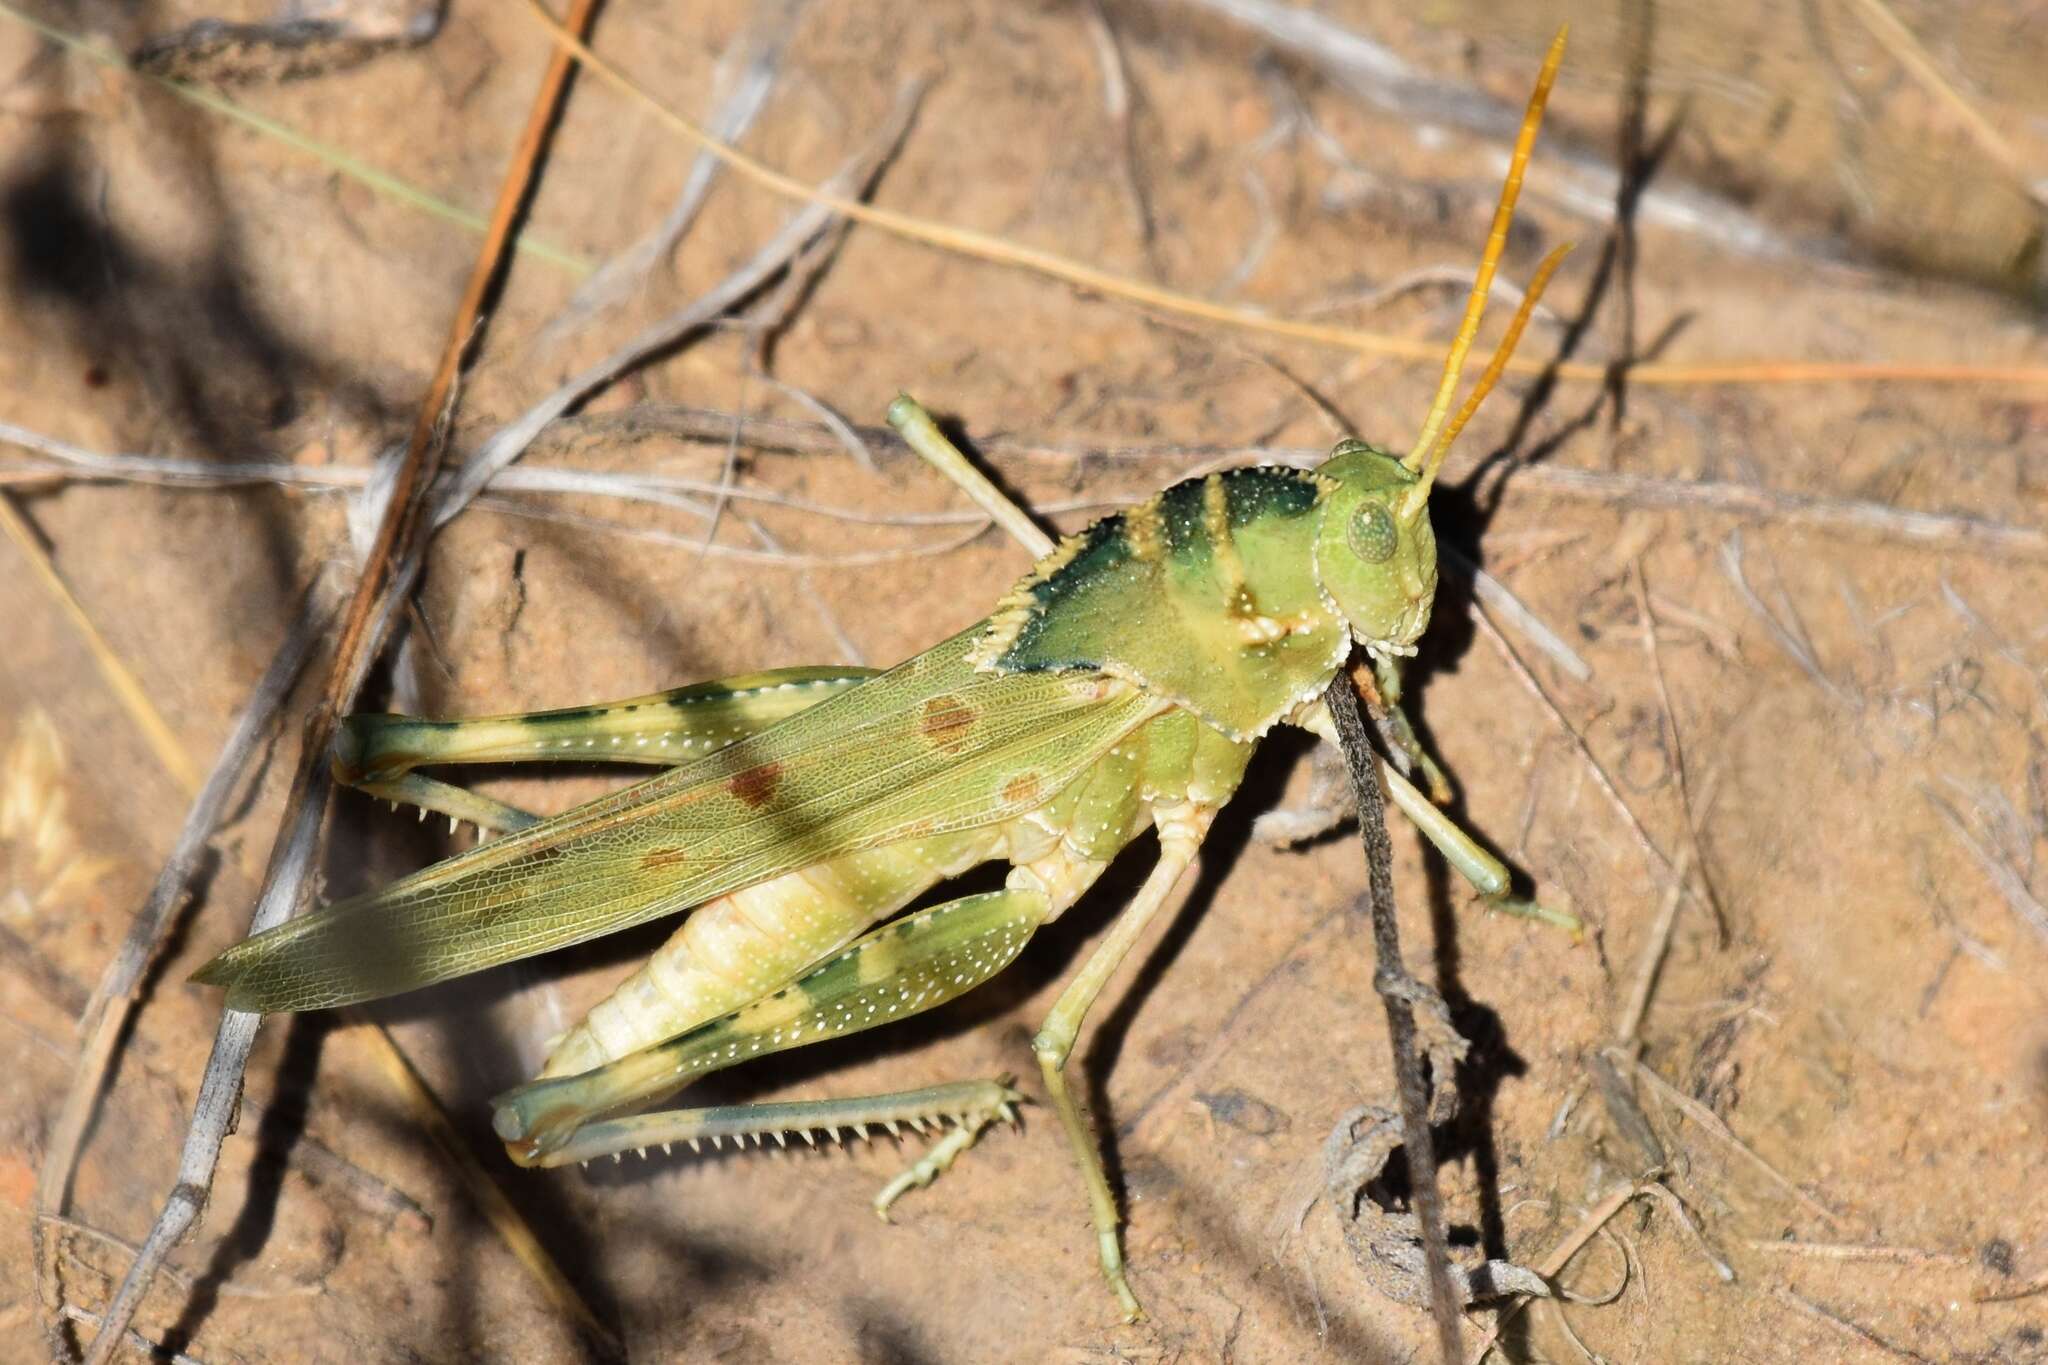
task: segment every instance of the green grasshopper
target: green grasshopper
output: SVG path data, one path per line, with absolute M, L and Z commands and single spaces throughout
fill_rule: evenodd
M 1148 826 L 1157 832 L 1159 860 L 1128 907 L 1064 989 L 1033 1042 L 1042 1077 L 1085 1180 L 1103 1272 L 1129 1320 L 1143 1316 L 1123 1268 L 1116 1201 L 1064 1070 L 1086 1013 L 1188 868 L 1261 737 L 1284 721 L 1335 740 L 1321 694 L 1359 644 L 1371 655 L 1399 749 L 1434 776 L 1399 712 L 1399 665 L 1427 624 L 1438 574 L 1428 495 L 1449 446 L 1498 377 L 1563 249 L 1545 259 L 1491 363 L 1454 418 L 1449 408 L 1479 322 L 1563 46 L 1559 35 L 1532 95 L 1472 293 L 1421 436 L 1405 458 L 1347 439 L 1314 471 L 1254 466 L 1180 483 L 1059 543 L 980 624 L 887 671 L 795 667 L 617 703 L 486 719 L 351 718 L 336 744 L 338 778 L 369 793 L 504 832 L 504 837 L 230 947 L 194 978 L 226 987 L 228 1007 L 252 1012 L 324 1009 L 405 991 L 690 911 L 668 942 L 555 1044 L 540 1077 L 497 1099 L 494 1126 L 519 1164 L 553 1166 L 661 1143 L 801 1134 L 950 1119 L 959 1125 L 875 1198 L 876 1211 L 935 1176 L 1022 1097 L 1001 1079 L 856 1099 L 629 1114 L 718 1069 L 930 1010 L 999 973 Z M 667 767 L 658 775 L 545 820 L 417 773 L 423 765 L 599 758 Z M 1510 895 L 1507 871 L 1384 760 L 1387 794 L 1493 907 L 1575 923 Z M 1011 865 L 1002 889 L 898 915 L 938 882 L 994 859 Z M 966 464 L 907 395 L 889 413 L 905 440 L 945 468 Z

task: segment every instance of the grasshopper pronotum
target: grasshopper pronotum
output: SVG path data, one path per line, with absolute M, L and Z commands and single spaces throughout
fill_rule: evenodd
M 1488 292 L 1563 45 L 1559 35 L 1532 95 L 1466 311 L 1421 435 L 1405 458 L 1347 439 L 1314 471 L 1254 466 L 1181 483 L 1058 544 L 981 623 L 888 671 L 795 667 L 617 703 L 470 721 L 360 715 L 345 727 L 334 761 L 341 779 L 368 792 L 506 832 L 504 837 L 234 946 L 198 973 L 243 1011 L 326 1008 L 404 991 L 690 910 L 654 956 L 556 1042 L 540 1077 L 498 1099 L 495 1124 L 516 1162 L 552 1166 L 654 1144 L 952 1119 L 959 1125 L 875 1199 L 877 1210 L 934 1176 L 1021 1096 L 999 1080 L 856 1099 L 620 1115 L 748 1058 L 846 1034 L 935 1007 L 998 973 L 1147 826 L 1158 831 L 1159 862 L 1061 996 L 1033 1040 L 1045 1087 L 1083 1172 L 1104 1272 L 1128 1319 L 1142 1314 L 1122 1267 L 1116 1204 L 1064 1068 L 1087 1011 L 1195 857 L 1214 814 L 1234 793 L 1258 739 L 1282 721 L 1334 738 L 1320 694 L 1362 644 L 1397 707 L 1399 662 L 1427 625 L 1437 577 L 1428 495 L 1449 446 L 1498 377 L 1562 250 L 1544 260 L 1491 363 L 1455 417 L 1450 407 Z M 594 758 L 669 766 L 654 777 L 545 821 L 413 771 L 422 765 Z M 1569 922 L 1508 895 L 1508 874 L 1391 765 L 1381 763 L 1389 796 L 1493 906 Z M 883 923 L 942 880 L 997 858 L 1012 865 L 1004 887 Z M 891 407 L 891 422 L 936 463 L 965 464 L 907 396 Z

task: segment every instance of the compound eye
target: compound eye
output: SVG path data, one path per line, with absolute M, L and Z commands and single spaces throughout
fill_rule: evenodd
M 1364 562 L 1378 564 L 1392 559 L 1398 544 L 1398 529 L 1389 508 L 1376 501 L 1367 501 L 1358 508 L 1350 520 L 1347 537 L 1350 549 Z

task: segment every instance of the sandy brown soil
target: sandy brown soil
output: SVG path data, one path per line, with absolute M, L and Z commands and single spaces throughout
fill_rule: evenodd
M 1513 1359 L 1614 1361 L 2048 1360 L 2048 923 L 2028 923 L 2048 889 L 2048 566 L 2042 551 L 1714 505 L 1711 489 L 1756 489 L 2042 528 L 2048 503 L 2048 413 L 2039 384 L 1903 382 L 1596 386 L 1512 381 L 1465 438 L 1460 477 L 1507 441 L 1529 473 L 1445 490 L 1437 524 L 1585 661 L 1582 681 L 1509 627 L 1539 694 L 1480 627 L 1453 572 L 1412 686 L 1466 818 L 1541 894 L 1597 926 L 1586 941 L 1481 913 L 1406 827 L 1394 830 L 1408 947 L 1479 1045 L 1444 1176 L 1465 1239 L 1534 1264 L 1650 1160 L 1590 1070 L 1617 1030 L 1677 858 L 1698 859 L 1642 1023 L 1635 1095 L 1697 1233 L 1654 1196 L 1629 1204 L 1560 1278 L 1603 1303 L 1528 1311 L 1506 1330 Z M 1580 241 L 1523 352 L 1588 360 L 2039 363 L 2037 215 L 2006 172 L 1833 0 L 1617 22 L 1610 7 L 1529 5 L 1501 32 L 1466 4 L 1322 6 L 1457 98 L 1451 115 L 1389 108 L 1187 4 L 1106 3 L 1136 103 L 1128 133 L 1110 113 L 1090 3 L 811 4 L 795 13 L 750 149 L 808 181 L 825 177 L 884 120 L 902 78 L 932 82 L 877 200 L 1200 294 L 1427 339 L 1447 336 L 1458 295 L 1440 285 L 1361 303 L 1411 270 L 1470 271 L 1505 145 L 1451 116 L 1485 98 L 1519 105 L 1553 21 L 1574 10 L 1575 39 L 1505 271 L 1522 280 L 1550 243 Z M 1151 1322 L 1117 1326 L 1055 1122 L 1038 1106 L 879 1226 L 866 1201 L 904 1154 L 673 1159 L 565 1174 L 514 1171 L 488 1137 L 485 1099 L 525 1075 L 548 1037 L 655 940 L 645 933 L 392 1003 L 378 1012 L 602 1321 L 642 1360 L 1428 1360 L 1427 1316 L 1372 1289 L 1316 1194 L 1331 1126 L 1392 1089 L 1349 838 L 1282 853 L 1248 840 L 1250 819 L 1306 782 L 1305 745 L 1286 740 L 1257 763 L 1185 902 L 1084 1042 L 1089 1091 L 1131 1214 L 1125 1243 Z M 358 468 L 408 427 L 478 241 L 288 148 L 0 24 L 0 418 L 101 451 Z M 866 424 L 905 386 L 980 439 L 1009 486 L 1038 506 L 1139 497 L 1227 449 L 1312 453 L 1344 430 L 1405 444 L 1428 403 L 1428 368 L 1153 318 L 1047 280 L 856 230 L 772 345 L 772 375 Z M 479 713 L 583 702 L 779 663 L 896 660 L 977 619 L 1025 564 L 1006 540 L 736 503 L 708 556 L 675 508 L 524 494 L 459 518 L 437 540 L 411 639 L 424 708 Z M 411 1114 L 357 1025 L 316 1016 L 266 1027 L 208 1213 L 135 1322 L 201 1360 L 579 1359 L 603 1354 L 535 1287 Z M 78 1050 L 73 1019 L 154 876 L 189 804 L 107 686 L 77 627 L 8 543 L 0 549 L 0 1356 L 43 1350 L 28 1238 L 33 1183 Z M 42 482 L 13 490 L 66 582 L 203 770 L 319 567 L 346 572 L 344 505 L 334 494 Z M 219 1000 L 183 979 L 245 925 L 297 741 L 289 723 L 220 839 L 204 895 L 169 943 L 84 1155 L 58 1246 L 67 1302 L 102 1306 L 169 1189 Z M 549 49 L 518 5 L 459 4 L 431 43 L 231 92 L 249 106 L 469 207 L 488 205 Z M 578 275 L 528 255 L 514 269 L 457 412 L 457 451 L 754 253 L 788 206 L 729 179 L 649 286 L 559 343 L 535 341 Z M 999 984 L 930 1018 L 715 1086 L 729 1096 L 842 1095 L 1029 1068 L 1028 1034 L 1138 874 L 1127 872 L 1046 932 Z M 531 213 L 533 235 L 599 261 L 660 220 L 692 156 L 642 111 L 588 80 L 575 87 Z M 751 340 L 726 331 L 634 373 L 533 449 L 529 465 L 719 476 L 727 448 L 649 430 L 644 403 L 810 418 L 755 374 Z M 2047 29 L 2037 6 L 1896 6 L 2025 167 L 2048 174 Z M 707 110 L 715 66 L 758 7 L 612 5 L 598 40 L 684 112 Z M 886 515 L 956 511 L 961 500 L 907 456 L 798 455 L 738 445 L 739 484 Z M 450 846 L 348 796 L 331 819 L 330 893 L 398 875 Z M 155 4 L 49 10 L 124 47 L 206 15 L 260 20 L 263 5 Z M 1613 191 L 1564 168 L 1658 146 L 1631 243 L 1610 256 Z M 487 790 L 554 808 L 600 789 L 593 774 L 494 780 Z M 884 561 L 762 565 L 744 513 L 792 552 Z M 1706 491 L 1659 505 L 1643 479 Z M 1544 470 L 1619 475 L 1587 488 Z

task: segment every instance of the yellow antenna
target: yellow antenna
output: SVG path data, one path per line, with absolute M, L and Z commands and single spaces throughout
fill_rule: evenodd
M 1478 330 L 1498 260 L 1504 250 L 1524 174 L 1561 61 L 1569 26 L 1560 27 L 1550 47 L 1524 115 L 1483 255 L 1460 328 L 1448 355 L 1439 388 L 1417 442 L 1401 463 L 1420 474 L 1427 454 L 1436 445 L 1461 375 L 1464 360 Z
M 1404 501 L 1401 512 L 1403 520 L 1412 519 L 1427 503 L 1431 486 L 1451 446 L 1504 371 L 1536 305 L 1554 273 L 1573 246 L 1567 243 L 1553 249 L 1539 265 L 1501 341 L 1473 390 L 1427 456 L 1423 474 Z

